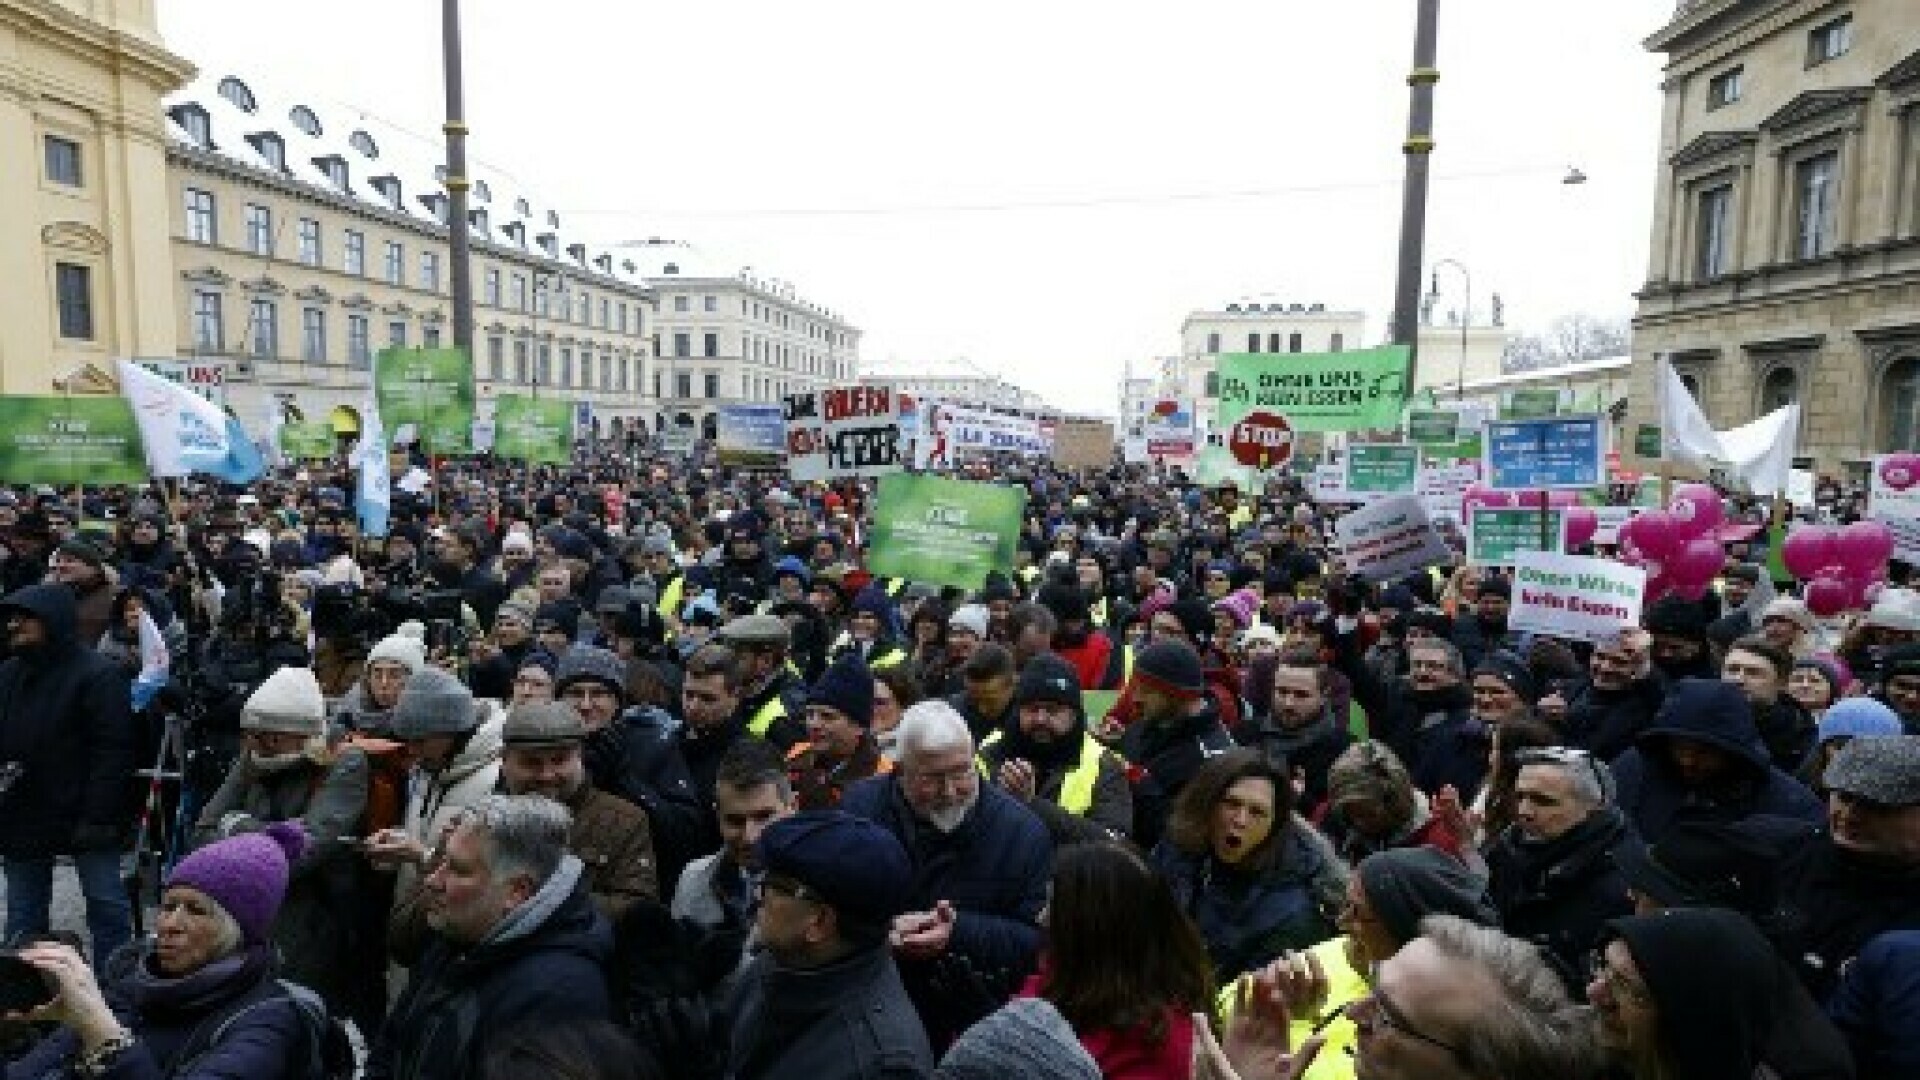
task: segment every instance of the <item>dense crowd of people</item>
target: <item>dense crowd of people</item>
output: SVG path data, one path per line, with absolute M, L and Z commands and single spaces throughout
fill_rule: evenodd
M 0 838 L 11 948 L 0 976 L 8 1077 L 308 1077 L 911 1078 L 1668 1080 L 1920 1077 L 1920 595 L 1895 581 L 1863 612 L 1818 620 L 1744 543 L 1704 597 L 1665 597 L 1601 642 L 1561 640 L 1510 626 L 1511 575 L 1461 560 L 1374 582 L 1341 565 L 1329 507 L 1285 476 L 1246 492 L 1142 465 L 1071 474 L 1028 461 L 967 468 L 966 478 L 1025 487 L 1029 501 L 1013 564 L 968 589 L 875 576 L 865 564 L 875 489 L 606 450 L 562 470 L 433 461 L 428 485 L 397 496 L 385 537 L 360 536 L 349 474 L 283 470 L 256 486 L 0 492 Z M 86 939 L 49 929 L 53 873 L 70 862 L 85 898 Z

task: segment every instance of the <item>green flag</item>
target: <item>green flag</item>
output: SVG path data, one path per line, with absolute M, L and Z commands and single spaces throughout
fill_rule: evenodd
M 377 354 L 375 384 L 382 423 L 389 433 L 411 423 L 420 441 L 431 454 L 470 454 L 476 405 L 472 365 L 465 351 L 453 348 L 433 349 L 388 348 Z
M 1376 349 L 1326 354 L 1227 354 L 1219 357 L 1219 401 L 1216 427 L 1227 434 L 1249 413 L 1266 412 L 1284 417 L 1294 432 L 1339 432 L 1372 429 L 1393 429 L 1399 425 L 1405 400 L 1407 350 L 1401 345 Z
M 965 481 L 924 474 L 892 474 L 879 480 L 867 566 L 876 575 L 966 589 L 980 589 L 990 571 L 1012 572 L 1027 499 L 1025 488 Z
M 494 417 L 494 451 L 497 456 L 525 462 L 548 464 L 565 464 L 571 460 L 573 444 L 573 404 L 563 399 L 539 399 L 523 395 L 503 394 L 497 396 Z
M 0 484 L 91 485 L 135 485 L 148 479 L 145 455 L 132 405 L 123 397 L 0 396 Z
M 303 421 L 297 422 L 290 421 L 282 424 L 279 430 L 279 450 L 286 458 L 302 460 L 330 458 L 337 450 L 337 438 L 332 426 L 326 422 Z

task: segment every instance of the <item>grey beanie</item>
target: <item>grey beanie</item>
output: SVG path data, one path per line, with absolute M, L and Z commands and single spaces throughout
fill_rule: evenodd
M 401 740 L 415 740 L 440 735 L 455 735 L 469 733 L 478 727 L 479 718 L 472 692 L 457 679 L 439 668 L 428 666 L 409 679 L 392 714 L 391 726 L 394 736 Z
M 1487 894 L 1487 881 L 1448 854 L 1426 845 L 1378 852 L 1361 860 L 1356 872 L 1375 917 L 1395 940 L 1404 944 L 1419 936 L 1420 920 L 1431 914 L 1451 914 L 1482 926 L 1497 927 L 1500 919 Z
M 1014 999 L 970 1028 L 954 1043 L 933 1074 L 937 1080 L 1004 1080 L 1009 1077 L 1020 1077 L 1024 1080 L 1101 1080 L 1102 1071 L 1065 1019 L 1051 1003 L 1038 997 Z
M 248 698 L 241 711 L 240 726 L 242 730 L 301 734 L 311 738 L 326 734 L 326 715 L 325 702 L 315 676 L 311 670 L 303 667 L 282 667 L 269 676 Z
M 600 682 L 624 696 L 626 686 L 627 664 L 610 650 L 576 644 L 568 649 L 559 659 L 556 677 L 556 693 L 563 694 L 570 684 L 586 681 Z

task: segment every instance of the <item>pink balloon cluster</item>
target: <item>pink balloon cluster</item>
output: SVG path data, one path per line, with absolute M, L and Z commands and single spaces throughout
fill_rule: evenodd
M 1804 525 L 1796 528 L 1786 537 L 1781 550 L 1782 563 L 1788 571 L 1805 582 L 1804 600 L 1817 617 L 1827 618 L 1846 610 L 1870 607 L 1883 584 L 1888 560 L 1894 551 L 1894 538 L 1885 523 L 1864 519 L 1842 527 Z
M 1899 453 L 1886 456 L 1879 464 L 1880 478 L 1886 486 L 1898 491 L 1905 491 L 1920 482 L 1920 454 L 1906 453 Z
M 1688 484 L 1675 490 L 1667 509 L 1646 510 L 1628 519 L 1619 532 L 1621 561 L 1646 569 L 1648 603 L 1672 592 L 1690 600 L 1702 597 L 1725 567 L 1725 553 L 1717 533 L 1723 517 L 1721 498 L 1710 485 Z

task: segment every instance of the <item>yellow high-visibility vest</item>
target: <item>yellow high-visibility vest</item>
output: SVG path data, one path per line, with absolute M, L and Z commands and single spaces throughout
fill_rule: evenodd
M 1084 817 L 1091 810 L 1105 748 L 1088 733 L 1082 736 L 1081 756 L 1074 767 L 1064 776 L 1058 802 L 1061 808 L 1073 815 Z M 976 756 L 976 765 L 983 777 L 991 781 L 983 751 L 1001 740 L 1002 732 L 996 731 L 989 734 L 981 743 L 981 754 Z

